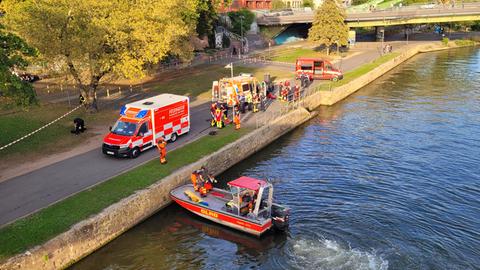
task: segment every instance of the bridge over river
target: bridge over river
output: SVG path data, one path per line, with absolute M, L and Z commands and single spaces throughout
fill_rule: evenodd
M 434 4 L 400 7 L 394 7 L 389 9 L 369 11 L 360 11 L 347 13 L 346 23 L 351 29 L 363 27 L 376 27 L 377 39 L 379 41 L 383 40 L 384 34 L 384 27 L 388 26 L 403 25 L 407 26 L 417 24 L 455 22 L 480 20 L 480 2 L 476 3 L 468 3 L 455 6 L 451 6 L 433 5 Z M 312 23 L 314 16 L 314 11 L 293 11 L 291 12 L 275 12 L 262 14 L 257 17 L 257 24 L 260 26 L 283 26 L 307 24 Z
M 480 20 L 480 2 L 478 3 L 468 3 L 456 6 L 428 5 L 397 7 L 383 10 L 352 12 L 347 13 L 346 23 L 350 28 L 363 27 L 405 25 L 416 24 L 449 22 L 470 21 Z M 314 15 L 313 11 L 296 11 L 289 13 L 267 13 L 262 15 L 257 18 L 258 25 L 263 26 L 271 26 L 286 25 L 304 23 L 312 23 Z

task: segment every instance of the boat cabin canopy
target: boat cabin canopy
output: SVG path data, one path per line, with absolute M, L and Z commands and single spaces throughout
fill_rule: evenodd
M 243 176 L 235 180 L 228 182 L 229 187 L 235 187 L 257 191 L 258 191 L 260 187 L 265 187 L 268 183 L 265 181 L 253 178 Z
M 238 216 L 241 215 L 242 209 L 246 209 L 246 210 L 251 211 L 251 215 L 256 218 L 259 218 L 261 216 L 265 218 L 270 216 L 271 212 L 271 208 L 273 197 L 273 186 L 269 183 L 263 180 L 243 176 L 235 180 L 228 182 L 233 197 L 232 204 L 236 207 Z M 252 209 L 247 209 L 250 202 L 254 203 L 251 205 Z M 244 196 L 250 196 L 246 201 Z

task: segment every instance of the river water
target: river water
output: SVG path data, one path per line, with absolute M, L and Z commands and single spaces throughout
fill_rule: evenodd
M 335 106 L 318 110 L 320 115 L 219 177 L 222 182 L 243 175 L 268 178 L 274 183 L 276 200 L 292 207 L 291 226 L 286 234 L 268 234 L 258 239 L 212 223 L 188 213 L 176 205 L 170 206 L 72 267 L 74 269 L 480 269 L 480 50 L 469 48 L 419 55 Z

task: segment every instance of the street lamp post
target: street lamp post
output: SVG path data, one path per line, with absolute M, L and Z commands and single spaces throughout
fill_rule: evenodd
M 244 47 L 243 42 L 243 16 L 240 16 L 240 20 L 241 24 L 240 26 L 241 30 L 241 52 L 243 55 L 243 48 L 244 50 L 243 45 Z

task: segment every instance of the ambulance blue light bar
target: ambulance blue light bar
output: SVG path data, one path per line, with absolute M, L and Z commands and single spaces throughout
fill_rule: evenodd
M 126 108 L 127 110 L 126 106 L 122 106 L 120 110 L 120 115 L 125 116 Z
M 143 118 L 147 115 L 148 111 L 149 110 L 141 110 L 136 116 L 136 118 Z

